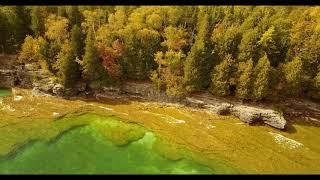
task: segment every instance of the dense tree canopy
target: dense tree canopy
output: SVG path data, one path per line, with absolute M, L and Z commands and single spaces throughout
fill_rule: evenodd
M 112 86 L 127 80 L 151 80 L 157 89 L 165 92 L 169 95 L 177 96 L 199 91 L 209 91 L 214 94 L 222 96 L 235 96 L 242 99 L 260 100 L 280 95 L 293 97 L 300 96 L 309 96 L 318 98 L 320 86 L 320 7 L 240 6 L 90 6 L 24 6 L 11 7 L 1 6 L 0 11 L 0 47 L 1 53 L 18 53 L 18 61 L 26 63 L 38 63 L 40 68 L 45 68 L 66 87 L 72 87 L 76 81 L 84 80 L 92 87 Z

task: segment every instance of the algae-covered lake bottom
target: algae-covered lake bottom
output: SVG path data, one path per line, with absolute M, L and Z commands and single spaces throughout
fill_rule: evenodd
M 173 104 L 165 104 L 132 100 L 125 102 L 102 102 L 82 100 L 68 100 L 54 97 L 38 96 L 33 96 L 29 90 L 15 88 L 7 95 L 0 98 L 0 174 L 161 174 L 296 174 L 305 173 L 320 174 L 320 127 L 300 124 L 291 124 L 289 131 L 282 131 L 266 126 L 250 126 L 231 116 L 222 116 L 195 109 Z
M 195 174 L 197 173 L 206 174 L 214 172 L 209 168 L 189 160 L 184 159 L 175 161 L 164 158 L 152 149 L 153 142 L 155 141 L 155 137 L 151 132 L 147 132 L 142 138 L 127 145 L 123 146 L 118 146 L 108 140 L 91 125 L 82 127 L 78 127 L 67 132 L 53 142 L 35 142 L 28 145 L 21 150 L 15 155 L 11 157 L 10 156 L 0 161 L 0 173 L 4 174 L 11 173 L 16 174 L 23 173 L 30 174 L 61 174 L 76 174 L 80 173 L 99 174 L 163 174 Z

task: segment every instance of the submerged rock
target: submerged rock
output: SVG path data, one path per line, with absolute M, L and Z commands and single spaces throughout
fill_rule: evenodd
M 268 133 L 271 134 L 274 138 L 277 143 L 285 146 L 286 148 L 293 149 L 300 147 L 304 146 L 303 145 L 303 144 L 292 139 L 286 137 L 280 134 L 275 133 L 271 132 Z
M 14 98 L 14 101 L 19 101 L 24 97 L 17 95 L 19 96 L 15 96 Z
M 61 113 L 53 112 L 52 116 L 55 118 L 59 118 L 60 114 Z

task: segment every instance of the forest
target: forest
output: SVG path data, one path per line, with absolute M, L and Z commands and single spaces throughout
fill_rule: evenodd
M 117 86 L 126 81 L 151 81 L 156 89 L 170 96 L 183 96 L 193 92 L 208 91 L 217 96 L 233 96 L 243 100 L 261 101 L 265 99 L 295 97 L 304 97 L 320 99 L 320 7 L 294 6 L 0 6 L 0 51 L 4 54 L 17 54 L 17 62 L 23 64 L 35 64 L 66 88 L 72 88 L 80 81 L 88 84 L 91 89 L 112 86 Z

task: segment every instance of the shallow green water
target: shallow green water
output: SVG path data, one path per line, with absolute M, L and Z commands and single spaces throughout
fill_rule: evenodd
M 0 97 L 4 96 L 8 96 L 11 95 L 11 90 L 9 89 L 0 89 Z
M 5 158 L 0 161 L 0 174 L 48 174 L 52 173 L 67 174 L 88 173 L 97 174 L 164 174 L 196 174 L 200 173 L 203 174 L 214 173 L 211 169 L 196 163 L 190 160 L 184 159 L 175 161 L 164 158 L 152 149 L 152 145 L 156 138 L 151 132 L 147 132 L 144 137 L 138 140 L 124 146 L 117 146 L 107 139 L 92 125 L 89 125 L 73 129 L 65 133 L 53 141 L 49 143 L 39 141 L 32 143 L 21 149 L 14 155 Z

